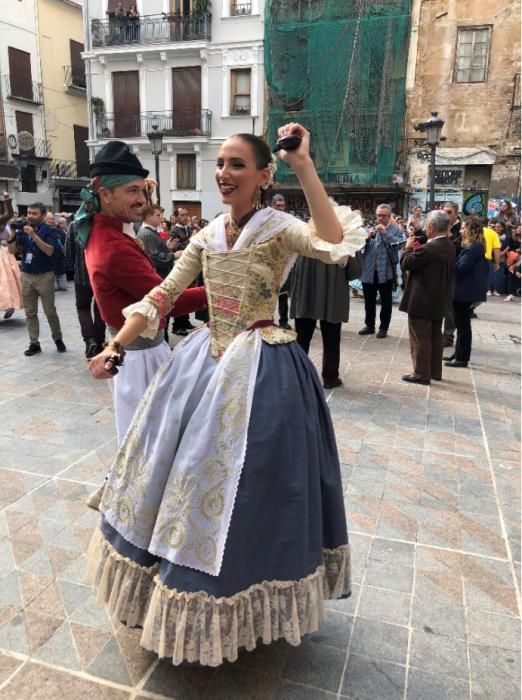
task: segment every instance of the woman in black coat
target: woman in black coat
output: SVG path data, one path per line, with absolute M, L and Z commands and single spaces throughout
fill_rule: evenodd
M 446 367 L 467 367 L 470 357 L 472 341 L 471 319 L 472 303 L 485 301 L 488 287 L 488 264 L 485 258 L 485 246 L 483 232 L 483 224 L 479 218 L 472 216 L 463 222 L 461 231 L 462 237 L 462 248 L 456 260 L 454 282 L 453 305 L 457 335 L 454 355 L 444 358 Z

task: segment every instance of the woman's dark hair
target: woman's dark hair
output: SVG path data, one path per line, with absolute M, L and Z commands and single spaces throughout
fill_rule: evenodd
M 484 225 L 483 221 L 480 217 L 471 215 L 464 220 L 466 226 L 466 233 L 464 233 L 462 243 L 464 247 L 477 242 L 485 246 L 485 243 L 483 231 Z
M 229 138 L 238 138 L 249 144 L 254 153 L 256 161 L 257 169 L 260 170 L 268 166 L 272 159 L 272 153 L 267 143 L 261 137 L 248 133 L 239 133 Z

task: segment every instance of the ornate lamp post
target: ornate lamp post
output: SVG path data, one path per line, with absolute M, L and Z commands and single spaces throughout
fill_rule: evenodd
M 425 133 L 427 143 L 430 147 L 430 157 L 429 180 L 430 188 L 429 209 L 433 211 L 435 204 L 435 172 L 436 148 L 441 139 L 441 132 L 445 122 L 439 117 L 437 112 L 432 112 L 430 118 L 424 122 L 419 123 L 414 126 L 414 129 Z
M 159 157 L 162 152 L 163 133 L 158 131 L 158 125 L 152 124 L 152 131 L 147 134 L 147 136 L 151 145 L 151 150 L 155 160 L 155 177 L 157 184 L 157 201 L 160 205 L 160 188 L 159 165 Z

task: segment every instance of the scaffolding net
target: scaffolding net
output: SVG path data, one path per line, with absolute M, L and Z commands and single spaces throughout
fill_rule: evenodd
M 265 37 L 265 66 L 268 94 L 267 138 L 272 145 L 277 139 L 277 127 L 288 121 L 297 121 L 311 131 L 313 157 L 321 179 L 324 183 L 367 184 L 390 184 L 401 140 L 405 108 L 405 85 L 410 23 L 410 0 L 270 0 L 266 2 Z M 278 171 L 278 182 L 288 183 L 294 180 L 291 170 L 282 164 Z

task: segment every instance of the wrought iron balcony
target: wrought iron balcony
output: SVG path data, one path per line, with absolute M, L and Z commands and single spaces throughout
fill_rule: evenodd
M 0 134 L 0 161 L 8 161 L 9 159 L 9 154 L 7 142 L 7 138 L 4 134 Z
M 3 78 L 5 93 L 8 98 L 27 101 L 39 104 L 43 103 L 43 92 L 41 83 L 15 78 L 10 75 L 4 75 Z
M 134 20 L 123 17 L 110 16 L 107 20 L 92 19 L 91 24 L 91 42 L 93 48 L 138 44 L 164 43 L 203 40 L 208 42 L 211 38 L 211 14 L 207 12 L 194 12 L 189 14 L 173 13 L 163 13 L 159 15 L 146 15 Z
M 50 142 L 44 139 L 34 138 L 27 132 L 21 132 L 25 139 L 21 140 L 21 135 L 9 135 L 8 142 L 11 148 L 12 156 L 16 159 L 27 159 L 31 160 L 40 159 L 49 159 L 51 155 Z
M 230 8 L 230 16 L 235 16 L 248 15 L 252 14 L 252 7 L 251 3 L 247 3 L 233 2 L 232 0 Z
M 49 177 L 55 180 L 66 180 L 89 179 L 88 170 L 89 164 L 78 163 L 77 161 L 57 160 L 52 160 L 49 165 Z
M 96 116 L 96 137 L 100 139 L 138 137 L 144 137 L 156 127 L 158 132 L 162 133 L 164 137 L 206 137 L 211 135 L 211 122 L 212 112 L 208 110 L 177 111 L 171 112 L 145 112 L 138 115 L 119 113 L 113 113 Z
M 70 66 L 64 66 L 65 84 L 67 90 L 77 92 L 80 94 L 85 94 L 86 90 L 86 81 L 85 70 L 83 68 L 78 68 Z

